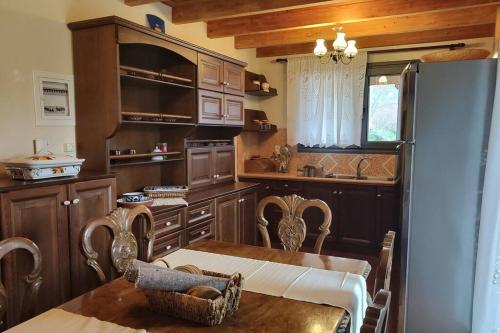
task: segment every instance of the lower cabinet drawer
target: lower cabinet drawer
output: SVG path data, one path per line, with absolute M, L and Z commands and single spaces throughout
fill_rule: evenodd
M 213 239 L 215 236 L 215 223 L 213 218 L 205 223 L 200 224 L 186 229 L 187 239 L 187 244 L 191 244 L 204 239 Z
M 156 239 L 154 243 L 153 250 L 153 254 L 152 258 L 153 260 L 164 256 L 181 248 L 186 244 L 184 231 L 178 231 L 180 232 L 173 233 Z
M 186 209 L 181 209 L 164 213 L 158 214 L 154 216 L 155 222 L 155 234 L 156 238 L 160 238 L 165 235 L 170 234 L 181 229 L 185 227 L 185 215 Z
M 214 218 L 215 214 L 215 200 L 210 200 L 193 205 L 188 207 L 187 216 L 187 225 L 190 226 L 209 219 Z

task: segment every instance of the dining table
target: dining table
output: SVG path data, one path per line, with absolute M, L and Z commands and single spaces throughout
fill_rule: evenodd
M 117 278 L 60 306 L 62 310 L 136 329 L 144 329 L 149 333 L 171 332 L 182 333 L 205 332 L 216 332 L 220 333 L 231 332 L 260 332 L 265 333 L 292 332 L 296 333 L 305 332 L 311 333 L 336 332 L 340 324 L 345 321 L 347 312 L 341 308 L 327 305 L 317 304 L 247 291 L 243 290 L 238 311 L 232 316 L 228 317 L 219 325 L 210 327 L 152 311 L 147 302 L 145 295 L 131 283 L 122 278 Z M 186 246 L 187 249 L 299 266 L 302 266 L 334 271 L 340 267 L 345 267 L 346 260 L 357 260 L 338 257 L 299 252 L 291 252 L 278 249 L 229 243 L 211 240 L 205 240 Z M 366 278 L 371 268 L 368 262 L 360 262 L 353 266 L 357 268 L 349 273 L 362 275 Z

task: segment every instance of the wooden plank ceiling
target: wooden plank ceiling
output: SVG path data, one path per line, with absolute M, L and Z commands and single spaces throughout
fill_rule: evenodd
M 488 0 L 342 0 L 334 1 L 301 0 L 161 0 L 172 8 L 172 21 L 176 24 L 207 21 L 207 34 L 209 38 L 229 37 L 234 36 L 235 47 L 239 49 L 256 48 L 258 57 L 311 53 L 316 39 L 323 38 L 331 42 L 335 37 L 335 32 L 332 28 L 341 26 L 349 39 L 356 39 L 358 48 L 371 48 L 446 41 L 495 36 L 495 24 L 500 1 Z M 147 3 L 159 2 L 159 0 L 124 0 L 129 5 L 139 5 Z

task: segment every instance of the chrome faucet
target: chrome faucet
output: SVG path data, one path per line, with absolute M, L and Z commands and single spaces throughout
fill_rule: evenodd
M 361 178 L 361 172 L 362 174 L 361 166 L 362 162 L 366 160 L 369 160 L 370 158 L 366 156 L 363 156 L 358 162 L 357 167 L 357 171 L 356 176 L 358 179 Z

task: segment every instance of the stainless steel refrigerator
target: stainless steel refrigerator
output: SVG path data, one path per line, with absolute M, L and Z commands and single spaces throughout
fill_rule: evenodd
M 411 63 L 402 74 L 402 91 L 400 105 L 402 117 L 402 146 L 403 215 L 401 235 L 401 287 L 398 331 L 409 333 L 454 333 L 471 332 L 472 307 L 476 252 L 483 178 L 496 78 L 496 59 L 435 63 Z

